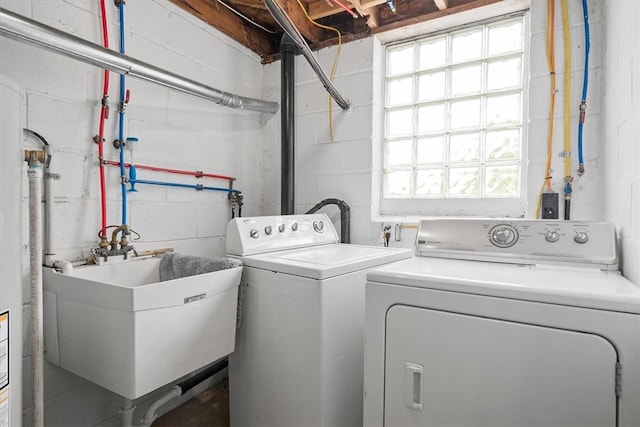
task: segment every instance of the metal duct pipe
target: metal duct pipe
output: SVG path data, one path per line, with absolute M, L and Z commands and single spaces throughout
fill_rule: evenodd
M 350 108 L 349 102 L 342 97 L 317 61 L 311 50 L 302 36 L 295 27 L 289 20 L 287 16 L 275 0 L 264 0 L 267 7 L 276 21 L 291 38 L 295 44 L 299 47 L 302 53 L 321 81 L 325 88 L 342 109 L 346 111 Z
M 280 46 L 281 62 L 281 182 L 281 215 L 294 215 L 295 205 L 295 92 L 295 62 L 296 46 L 292 39 L 285 33 L 282 38 Z
M 269 113 L 275 113 L 278 109 L 278 103 L 243 97 L 219 90 L 121 54 L 33 20 L 0 8 L 0 34 L 18 41 L 37 46 L 122 75 L 127 75 L 151 82 L 211 101 L 222 106 Z

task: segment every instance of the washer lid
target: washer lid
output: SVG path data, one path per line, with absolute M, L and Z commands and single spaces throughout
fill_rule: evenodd
M 395 261 L 412 257 L 412 251 L 408 249 L 391 248 L 345 244 L 331 244 L 319 246 L 267 253 L 243 257 L 242 260 L 245 267 L 252 267 L 275 271 L 319 280 L 379 266 Z
M 521 265 L 422 257 L 418 257 L 370 271 L 367 275 L 367 281 L 387 284 L 482 295 L 505 298 L 608 310 L 640 314 L 640 288 L 626 279 L 618 271 L 604 271 L 595 269 L 570 267 Z

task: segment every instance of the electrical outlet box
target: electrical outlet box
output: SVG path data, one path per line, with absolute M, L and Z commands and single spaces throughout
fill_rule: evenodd
M 559 219 L 559 194 L 554 192 L 549 193 L 543 193 L 542 196 L 541 207 L 542 205 L 542 219 Z

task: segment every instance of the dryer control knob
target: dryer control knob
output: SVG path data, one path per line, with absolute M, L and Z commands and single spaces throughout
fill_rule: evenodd
M 260 235 L 259 231 L 255 229 L 252 229 L 249 234 L 251 238 L 258 239 Z
M 271 235 L 272 233 L 272 227 L 270 226 L 266 226 L 264 230 L 266 235 Z
M 559 239 L 559 233 L 556 231 L 549 231 L 545 233 L 545 240 L 552 243 L 557 242 Z
M 490 240 L 493 245 L 501 248 L 505 248 L 509 247 L 513 245 L 517 242 L 518 238 L 518 234 L 515 228 L 511 226 L 502 224 L 504 225 L 498 225 L 491 229 L 490 234 Z
M 576 243 L 583 244 L 588 242 L 589 238 L 586 232 L 577 232 L 575 236 L 574 235 L 574 240 Z
M 295 222 L 291 224 L 291 228 L 294 232 L 298 230 L 298 224 L 299 223 Z
M 313 226 L 314 230 L 318 233 L 324 233 L 325 229 L 323 221 L 319 220 L 317 220 L 313 222 Z
M 285 224 L 279 224 L 278 226 L 278 230 L 280 233 L 284 233 L 286 228 Z

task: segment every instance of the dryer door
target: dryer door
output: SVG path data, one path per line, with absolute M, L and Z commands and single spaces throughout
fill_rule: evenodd
M 440 426 L 616 426 L 615 369 L 618 355 L 611 343 L 597 335 L 414 307 L 397 305 L 388 310 L 386 323 L 385 402 L 385 426 Z

